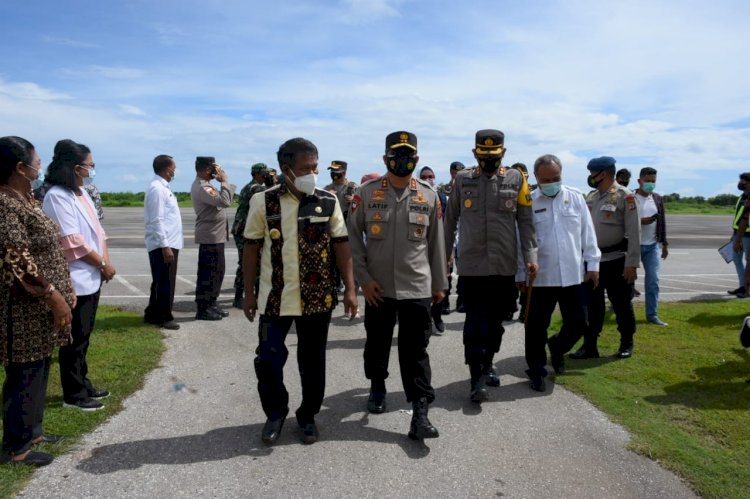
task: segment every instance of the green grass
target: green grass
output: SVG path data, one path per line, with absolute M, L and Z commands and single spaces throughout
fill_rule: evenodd
M 124 192 L 119 192 L 111 193 L 102 191 L 101 195 L 103 207 L 143 207 L 145 195 L 143 192 L 136 193 Z M 189 192 L 174 192 L 178 202 L 178 206 L 182 208 L 193 207 Z M 238 207 L 239 191 L 233 198 L 231 206 Z
M 707 203 L 672 202 L 668 202 L 664 204 L 667 217 L 671 214 L 676 214 L 693 215 L 697 214 L 720 215 L 727 215 L 732 216 L 734 213 L 734 206 L 719 206 Z
M 660 318 L 670 324 L 666 328 L 645 323 L 643 306 L 635 306 L 638 320 L 634 357 L 627 360 L 615 360 L 611 357 L 581 361 L 566 360 L 567 374 L 556 377 L 556 382 L 585 397 L 632 433 L 631 449 L 657 461 L 685 478 L 700 496 L 721 498 L 748 497 L 750 489 L 750 383 L 750 352 L 739 345 L 738 334 L 742 319 L 750 312 L 750 303 L 745 300 L 660 304 Z M 609 313 L 599 346 L 601 355 L 614 354 L 620 342 L 613 316 Z M 556 331 L 560 324 L 558 316 L 549 331 Z
M 62 395 L 56 352 L 53 359 L 47 396 L 47 406 L 44 418 L 44 431 L 50 434 L 62 435 L 66 438 L 61 443 L 38 446 L 38 450 L 60 455 L 71 449 L 81 436 L 92 431 L 110 417 L 121 410 L 123 400 L 142 386 L 145 375 L 157 366 L 164 350 L 161 333 L 157 328 L 144 324 L 141 315 L 107 306 L 100 306 L 97 315 L 96 324 L 87 358 L 89 366 L 89 376 L 96 386 L 108 389 L 113 394 L 104 400 L 105 410 L 88 413 L 62 408 Z M 33 468 L 16 465 L 0 465 L 0 497 L 8 497 L 17 493 L 32 476 Z M 0 371 L 0 383 L 5 379 L 4 371 Z

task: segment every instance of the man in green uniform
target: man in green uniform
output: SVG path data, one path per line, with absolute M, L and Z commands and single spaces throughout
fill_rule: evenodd
M 251 166 L 252 181 L 244 186 L 241 191 L 239 197 L 239 202 L 231 232 L 235 241 L 238 252 L 238 263 L 234 285 L 235 293 L 233 304 L 234 308 L 243 309 L 244 296 L 243 261 L 244 239 L 244 231 L 249 210 L 249 203 L 253 195 L 266 189 L 266 185 L 265 180 L 268 173 L 268 167 L 263 163 L 257 163 Z
M 338 160 L 334 160 L 328 168 L 332 182 L 324 187 L 324 189 L 336 195 L 345 218 L 347 218 L 350 204 L 354 193 L 357 188 L 357 184 L 347 179 L 346 174 L 348 162 Z

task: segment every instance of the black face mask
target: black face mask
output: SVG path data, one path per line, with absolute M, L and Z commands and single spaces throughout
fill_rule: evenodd
M 502 157 L 498 156 L 494 156 L 492 157 L 482 157 L 478 158 L 479 165 L 482 170 L 487 173 L 491 173 L 498 169 L 501 165 Z
M 331 173 L 331 179 L 335 181 L 343 177 L 343 174 L 341 173 Z
M 739 182 L 737 185 L 738 190 L 743 191 L 745 190 L 745 184 L 743 182 Z
M 602 180 L 594 180 L 594 177 L 598 175 L 600 173 L 596 173 L 591 175 L 587 178 L 587 182 L 590 187 L 595 189 L 600 184 Z
M 266 187 L 271 187 L 275 185 L 273 176 L 266 176 L 263 181 Z
M 412 155 L 398 154 L 395 156 L 387 156 L 387 167 L 388 171 L 399 177 L 405 177 L 413 173 L 416 166 L 416 160 Z

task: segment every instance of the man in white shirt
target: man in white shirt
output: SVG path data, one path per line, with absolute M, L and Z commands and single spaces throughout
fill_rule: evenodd
M 658 316 L 660 257 L 665 260 L 668 255 L 668 243 L 666 237 L 666 226 L 664 204 L 661 196 L 653 192 L 656 184 L 657 171 L 650 167 L 643 167 L 640 172 L 638 180 L 639 186 L 636 191 L 636 197 L 639 207 L 641 230 L 641 261 L 644 267 L 645 276 L 646 316 L 648 322 L 661 326 L 668 326 Z
M 580 338 L 586 327 L 586 292 L 583 282 L 595 288 L 598 283 L 598 274 L 601 255 L 597 242 L 593 223 L 585 199 L 579 190 L 562 184 L 561 174 L 562 166 L 560 159 L 550 154 L 542 156 L 535 161 L 534 172 L 538 187 L 532 194 L 533 220 L 537 237 L 539 270 L 531 289 L 526 290 L 531 296 L 525 324 L 525 353 L 532 390 L 545 391 L 547 331 L 552 313 L 558 303 L 563 319 L 563 327 L 559 333 L 549 339 L 552 364 L 558 375 L 564 372 L 563 354 L 571 349 Z M 521 289 L 525 286 L 526 274 L 521 264 L 515 279 Z
M 175 330 L 181 327 L 173 320 L 172 307 L 174 299 L 178 254 L 184 243 L 181 216 L 177 201 L 169 186 L 169 182 L 175 177 L 176 165 L 171 156 L 159 155 L 153 160 L 153 169 L 155 174 L 145 195 L 145 241 L 148 252 L 152 278 L 149 303 L 144 312 L 144 321 L 168 329 Z

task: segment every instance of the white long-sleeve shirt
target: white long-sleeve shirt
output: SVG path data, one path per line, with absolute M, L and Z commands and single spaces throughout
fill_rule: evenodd
M 145 227 L 145 242 L 148 251 L 168 247 L 175 249 L 182 249 L 184 244 L 181 214 L 176 198 L 172 192 L 167 181 L 159 175 L 154 176 L 145 195 L 145 211 L 144 215 Z
M 584 197 L 580 191 L 574 188 L 562 185 L 559 193 L 553 198 L 546 197 L 538 188 L 532 194 L 533 222 L 535 226 L 538 246 L 538 260 L 539 270 L 533 285 L 540 287 L 567 287 L 583 282 L 585 261 L 587 271 L 599 271 L 601 253 L 597 245 L 596 235 L 591 216 Z M 516 282 L 525 281 L 525 269 L 519 263 L 519 271 L 516 276 Z

